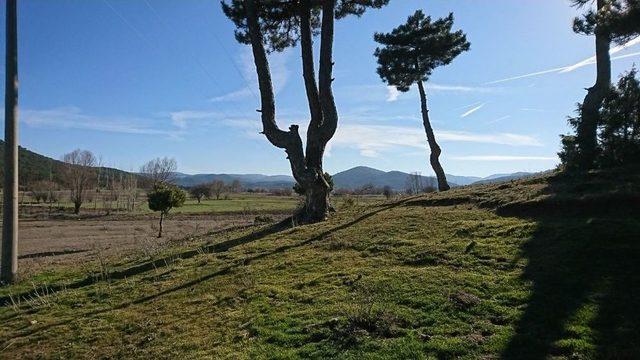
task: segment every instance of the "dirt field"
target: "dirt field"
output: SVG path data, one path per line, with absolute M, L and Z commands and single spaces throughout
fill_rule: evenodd
M 20 220 L 19 247 L 19 260 L 20 276 L 24 277 L 52 270 L 59 266 L 75 264 L 80 265 L 84 264 L 93 265 L 101 259 L 121 259 L 128 256 L 140 256 L 149 255 L 173 243 L 180 242 L 192 237 L 233 227 L 248 225 L 254 223 L 255 215 L 244 215 L 174 214 L 164 222 L 162 239 L 157 239 L 158 225 L 158 218 L 150 215 L 126 216 L 108 216 L 80 219 Z M 275 219 L 281 218 L 285 215 L 270 214 Z

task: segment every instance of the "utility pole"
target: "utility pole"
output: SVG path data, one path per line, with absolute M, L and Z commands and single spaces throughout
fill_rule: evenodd
M 0 282 L 6 284 L 13 283 L 16 279 L 18 265 L 17 261 L 18 243 L 18 131 L 18 78 L 17 59 L 18 55 L 17 46 L 17 0 L 6 0 L 6 70 L 5 93 L 5 130 L 3 208 L 2 253 L 0 271 Z

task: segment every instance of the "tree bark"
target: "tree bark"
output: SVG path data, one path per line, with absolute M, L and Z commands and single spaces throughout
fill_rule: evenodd
M 329 196 L 331 189 L 324 176 L 322 160 L 326 145 L 335 132 L 337 121 L 337 113 L 331 90 L 331 74 L 332 64 L 327 65 L 326 61 L 331 61 L 333 34 L 334 0 L 325 1 L 323 8 L 320 72 L 320 90 L 316 84 L 313 57 L 313 47 L 310 20 L 310 0 L 302 0 L 300 8 L 301 34 L 301 45 L 303 68 L 303 75 L 311 119 L 307 134 L 306 156 L 303 147 L 298 125 L 291 125 L 288 132 L 279 129 L 276 122 L 275 101 L 269 65 L 259 25 L 255 0 L 245 0 L 247 23 L 261 95 L 261 115 L 264 134 L 274 146 L 284 149 L 291 166 L 292 173 L 296 181 L 305 191 L 305 205 L 295 217 L 299 223 L 310 223 L 325 220 L 330 207 Z
M 437 144 L 433 130 L 430 123 L 428 111 L 426 93 L 422 81 L 418 81 L 418 85 L 421 102 L 421 109 L 424 127 L 431 152 L 430 157 L 430 163 L 436 175 L 438 183 L 438 187 L 440 191 L 445 191 L 451 189 L 447 181 L 445 173 L 439 161 L 439 157 L 441 153 L 441 147 Z
M 18 103 L 17 20 L 17 7 L 16 0 L 6 0 L 6 52 L 5 105 L 5 136 L 3 206 L 2 258 L 0 272 L 0 281 L 4 283 L 13 283 L 16 279 L 18 264 L 17 260 L 18 246 L 18 136 Z
M 163 223 L 164 216 L 164 212 L 161 212 L 160 216 L 159 225 L 159 229 L 158 238 L 160 238 L 162 237 Z
M 610 89 L 611 78 L 610 41 L 609 34 L 600 29 L 596 28 L 595 34 L 597 76 L 595 84 L 589 89 L 584 99 L 581 110 L 581 117 L 576 132 L 578 148 L 578 167 L 583 170 L 590 169 L 594 164 L 595 159 L 597 155 L 597 127 L 599 123 L 600 116 L 599 112 L 602 102 Z M 606 0 L 597 0 L 598 11 L 602 10 L 606 4 Z
M 335 11 L 335 0 L 325 0 L 323 4 L 322 15 L 322 24 L 319 73 L 320 98 L 323 114 L 323 121 L 320 134 L 323 143 L 322 152 L 326 144 L 334 135 L 337 128 L 338 118 L 338 114 L 332 90 L 333 77 L 332 72 L 334 63 L 332 57 L 333 51 Z

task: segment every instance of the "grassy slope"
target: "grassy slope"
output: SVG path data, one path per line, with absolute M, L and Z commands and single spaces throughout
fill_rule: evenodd
M 216 244 L 236 237 L 241 240 L 226 242 L 227 252 L 213 246 L 139 275 L 65 291 L 15 307 L 0 308 L 0 357 L 108 357 L 169 358 L 173 357 L 284 358 L 545 358 L 636 358 L 640 356 L 640 278 L 637 267 L 640 250 L 639 196 L 640 177 L 599 174 L 579 181 L 551 176 L 496 185 L 474 186 L 397 202 L 344 209 L 327 222 L 242 239 L 240 232 L 202 239 Z M 24 289 L 28 282 L 0 290 L 0 295 Z

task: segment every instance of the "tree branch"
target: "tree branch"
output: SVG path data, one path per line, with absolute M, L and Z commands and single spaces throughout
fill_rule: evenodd
M 279 129 L 276 122 L 275 103 L 275 99 L 267 56 L 259 26 L 255 0 L 244 0 L 246 9 L 247 25 L 249 32 L 256 70 L 259 82 L 259 88 L 261 96 L 261 118 L 263 126 L 263 132 L 269 141 L 275 146 L 279 148 L 285 149 L 288 156 L 294 177 L 299 183 L 307 183 L 309 180 L 309 175 L 306 170 L 301 138 L 300 138 L 297 125 L 292 125 L 287 132 Z
M 332 56 L 333 52 L 334 27 L 335 13 L 335 0 L 325 0 L 322 9 L 322 23 L 321 38 L 320 61 L 319 76 L 320 98 L 323 114 L 323 122 L 321 126 L 321 140 L 324 146 L 333 136 L 337 128 L 338 115 L 334 97 L 332 91 L 332 84 L 333 80 L 332 76 L 333 62 Z

